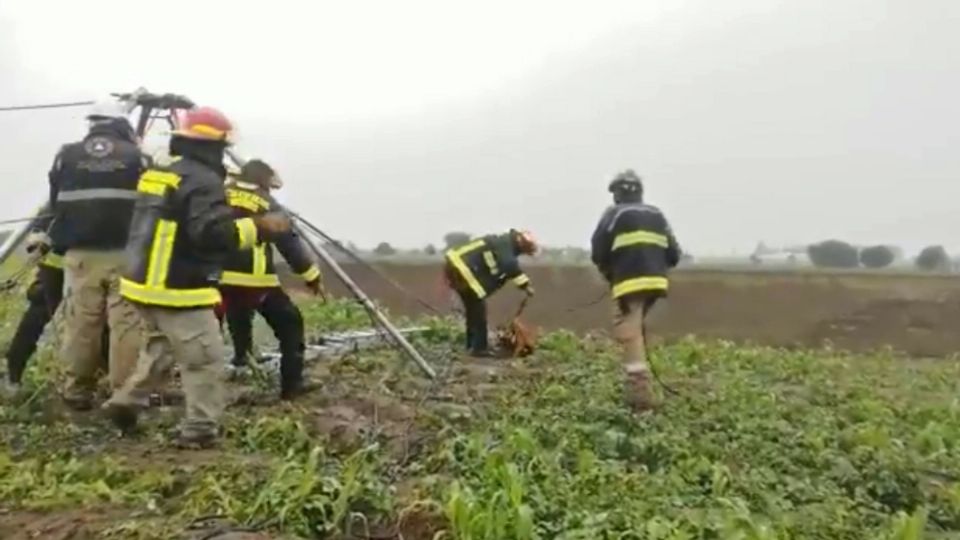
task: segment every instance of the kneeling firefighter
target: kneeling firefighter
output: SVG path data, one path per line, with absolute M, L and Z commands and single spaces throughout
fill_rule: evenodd
M 446 253 L 445 277 L 449 285 L 459 296 L 464 306 L 466 322 L 466 346 L 471 355 L 477 357 L 488 357 L 492 355 L 489 349 L 488 337 L 487 314 L 485 299 L 500 289 L 510 280 L 529 296 L 533 296 L 534 291 L 529 278 L 520 267 L 519 255 L 535 255 L 538 249 L 537 243 L 530 232 L 511 229 L 508 233 L 499 235 L 488 235 L 461 246 L 451 248 Z
M 655 405 L 646 350 L 644 320 L 647 313 L 659 298 L 666 296 L 668 288 L 667 271 L 676 266 L 680 258 L 680 249 L 664 214 L 657 208 L 643 202 L 643 188 L 641 180 L 632 170 L 627 170 L 614 178 L 607 189 L 613 194 L 614 204 L 604 212 L 592 237 L 592 261 L 610 285 L 615 307 L 614 337 L 623 346 L 623 362 L 625 373 L 625 399 L 634 411 L 641 412 L 652 409 Z
M 170 165 L 150 168 L 141 176 L 127 247 L 127 268 L 120 285 L 120 293 L 139 308 L 144 324 L 144 341 L 135 371 L 123 386 L 106 404 L 108 415 L 121 430 L 128 431 L 135 427 L 140 409 L 147 406 L 152 389 L 164 381 L 174 360 L 178 363 L 186 402 L 185 418 L 180 427 L 177 443 L 184 446 L 206 446 L 216 441 L 219 429 L 219 419 L 225 407 L 224 370 L 224 348 L 214 308 L 220 301 L 218 282 L 226 256 L 238 249 L 252 249 L 263 237 L 290 230 L 289 219 L 283 214 L 269 213 L 254 217 L 236 218 L 226 200 L 224 156 L 233 129 L 230 121 L 218 110 L 202 107 L 185 112 L 171 137 L 169 151 L 174 160 Z
M 281 353 L 280 370 L 282 400 L 294 399 L 304 390 L 303 371 L 305 344 L 304 320 L 301 312 L 282 288 L 275 268 L 273 248 L 277 249 L 295 273 L 302 277 L 314 294 L 322 295 L 321 271 L 310 257 L 298 236 L 292 230 L 259 242 L 249 251 L 235 251 L 227 257 L 220 283 L 220 291 L 224 301 L 219 310 L 226 319 L 234 347 L 234 366 L 245 365 L 252 348 L 252 325 L 254 309 L 260 313 L 271 328 L 279 343 Z M 272 168 L 261 160 L 251 160 L 244 165 L 237 176 L 228 179 L 226 187 L 227 199 L 237 218 L 251 217 L 283 208 L 270 194 L 271 189 L 279 188 L 282 184 Z

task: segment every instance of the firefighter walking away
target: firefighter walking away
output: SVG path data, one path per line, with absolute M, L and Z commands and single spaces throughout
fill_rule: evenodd
M 295 231 L 291 230 L 270 239 L 262 239 L 250 250 L 233 252 L 226 259 L 220 285 L 223 302 L 220 308 L 226 319 L 234 347 L 233 365 L 239 368 L 247 363 L 253 347 L 253 315 L 255 310 L 262 315 L 278 340 L 281 353 L 280 369 L 281 399 L 292 400 L 304 391 L 303 369 L 305 346 L 305 331 L 302 313 L 281 287 L 274 260 L 274 246 L 288 263 L 292 271 L 301 277 L 312 292 L 322 296 L 321 271 L 307 254 L 304 246 Z M 229 179 L 226 186 L 227 199 L 237 218 L 256 216 L 268 212 L 280 211 L 281 207 L 270 194 L 271 189 L 279 188 L 282 184 L 272 167 L 260 160 L 251 160 L 244 165 L 236 176 Z
M 523 271 L 519 262 L 519 255 L 534 255 L 539 248 L 531 232 L 512 229 L 505 234 L 485 236 L 471 241 L 464 245 L 451 248 L 445 254 L 445 275 L 447 282 L 460 298 L 465 311 L 466 325 L 466 347 L 472 357 L 493 357 L 489 347 L 486 299 L 511 281 L 529 296 L 533 296 L 534 292 L 530 279 Z
M 63 302 L 64 330 L 60 355 L 70 368 L 63 400 L 76 410 L 88 410 L 93 406 L 101 355 L 101 337 L 106 326 L 110 327 L 109 370 L 111 389 L 118 389 L 133 370 L 141 338 L 139 317 L 134 307 L 119 295 L 119 281 L 125 262 L 124 253 L 140 175 L 148 165 L 148 160 L 141 152 L 124 104 L 109 100 L 96 104 L 89 114 L 90 131 L 82 141 L 64 146 L 60 151 L 50 172 L 50 204 L 54 217 L 50 235 L 54 253 L 64 253 L 64 292 Z
M 667 274 L 680 260 L 680 249 L 664 214 L 658 208 L 644 203 L 642 181 L 631 169 L 614 177 L 607 190 L 613 194 L 614 204 L 604 212 L 592 236 L 592 260 L 611 287 L 611 295 L 615 304 L 614 337 L 623 347 L 623 367 L 625 374 L 625 400 L 635 412 L 649 411 L 655 407 L 645 341 L 645 316 L 657 300 L 666 296 L 669 284 Z
M 208 446 L 216 441 L 219 431 L 219 420 L 225 407 L 224 384 L 224 349 L 214 308 L 220 301 L 218 282 L 226 256 L 233 250 L 251 250 L 263 237 L 290 229 L 289 219 L 282 215 L 269 213 L 254 217 L 235 218 L 224 191 L 225 170 L 223 160 L 233 127 L 231 122 L 216 109 L 201 107 L 188 111 L 182 115 L 170 141 L 171 164 L 146 170 L 136 187 L 139 194 L 133 216 L 127 250 L 127 268 L 121 283 L 121 294 L 138 307 L 144 322 L 144 339 L 136 369 L 126 383 L 106 404 L 107 413 L 121 430 L 128 431 L 136 427 L 138 412 L 148 405 L 150 392 L 163 382 L 175 361 L 179 364 L 186 405 L 185 415 L 176 441 L 182 446 Z

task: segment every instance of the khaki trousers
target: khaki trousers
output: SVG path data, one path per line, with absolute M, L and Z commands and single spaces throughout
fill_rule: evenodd
M 135 307 L 119 295 L 119 280 L 127 259 L 121 250 L 102 251 L 71 249 L 64 256 L 64 296 L 62 304 L 64 327 L 60 356 L 69 366 L 66 394 L 68 398 L 89 399 L 94 395 L 103 351 L 101 337 L 105 326 L 109 326 L 109 375 L 111 387 L 115 390 L 121 386 L 133 370 L 141 340 L 140 318 Z
M 179 364 L 186 405 L 186 415 L 180 432 L 187 436 L 199 436 L 217 432 L 219 420 L 225 408 L 225 352 L 218 321 L 212 308 L 178 309 L 149 306 L 138 306 L 144 327 L 144 338 L 135 370 L 120 390 L 111 398 L 110 403 L 142 408 L 148 406 L 150 394 L 166 382 L 174 362 Z
M 646 352 L 644 329 L 644 320 L 647 308 L 647 302 L 643 299 L 626 298 L 614 300 L 615 308 L 613 334 L 614 339 L 621 344 L 623 351 L 623 366 L 627 374 L 645 372 L 649 369 Z

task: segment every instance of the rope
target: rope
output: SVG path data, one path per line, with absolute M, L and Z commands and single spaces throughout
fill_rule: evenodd
M 79 101 L 77 102 L 68 102 L 17 106 L 8 106 L 0 107 L 0 112 L 20 111 L 65 108 L 85 106 L 93 105 L 95 101 Z
M 655 365 L 651 351 L 648 344 L 646 318 L 648 309 L 645 307 L 644 320 L 641 324 L 641 328 L 643 339 L 643 344 L 645 353 L 650 369 L 651 373 L 656 381 L 667 393 L 677 397 L 681 397 L 681 393 L 665 383 L 660 377 Z

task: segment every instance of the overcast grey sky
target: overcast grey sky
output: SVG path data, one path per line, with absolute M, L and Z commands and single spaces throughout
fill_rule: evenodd
M 382 239 L 404 247 L 420 247 L 457 228 L 480 234 L 513 226 L 532 228 L 545 243 L 584 245 L 608 199 L 606 183 L 620 168 L 633 167 L 646 179 L 649 200 L 666 210 L 682 243 L 697 255 L 749 251 L 760 239 L 774 246 L 838 237 L 861 243 L 896 243 L 910 250 L 935 242 L 960 251 L 960 153 L 956 152 L 960 122 L 960 2 L 953 0 L 795 0 L 451 1 L 258 2 L 245 8 L 239 2 L 168 0 L 162 6 L 123 0 L 0 0 L 0 105 L 84 99 L 139 86 L 182 93 L 228 112 L 241 128 L 241 152 L 275 161 L 287 183 L 281 198 L 335 235 L 369 247 Z M 83 134 L 82 110 L 0 114 L 1 174 L 14 189 L 0 204 L 2 216 L 21 215 L 45 194 L 45 172 L 58 145 Z M 149 17 L 157 26 L 140 30 L 134 24 Z

